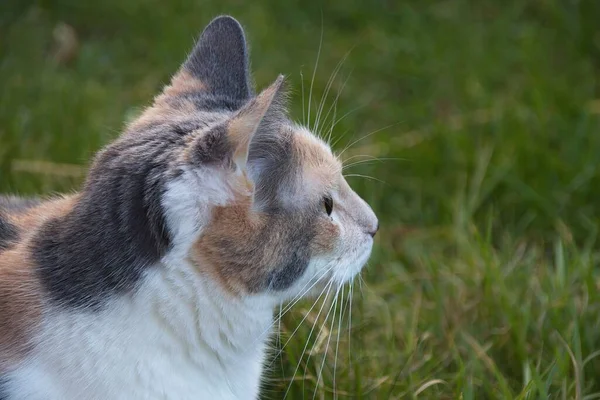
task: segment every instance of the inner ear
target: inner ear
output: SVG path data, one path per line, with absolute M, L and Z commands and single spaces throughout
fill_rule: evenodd
M 237 20 L 229 16 L 220 16 L 211 21 L 202 33 L 189 56 L 173 79 L 172 85 L 181 84 L 185 86 L 193 82 L 192 86 L 198 90 L 204 91 L 216 97 L 223 97 L 236 100 L 247 100 L 253 96 L 249 68 L 249 63 L 247 46 L 243 28 Z
M 232 117 L 227 126 L 227 133 L 229 141 L 233 146 L 233 160 L 239 170 L 246 170 L 249 154 L 251 144 L 262 134 L 273 134 L 268 127 L 280 122 L 285 116 L 285 94 L 282 88 L 283 86 L 284 78 L 281 74 L 274 83 L 249 102 Z

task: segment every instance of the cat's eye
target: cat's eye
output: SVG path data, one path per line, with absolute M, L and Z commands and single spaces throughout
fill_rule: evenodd
M 328 216 L 329 215 L 330 216 L 332 212 L 333 208 L 333 200 L 331 196 L 329 195 L 327 195 L 323 197 L 323 202 L 324 208 Z

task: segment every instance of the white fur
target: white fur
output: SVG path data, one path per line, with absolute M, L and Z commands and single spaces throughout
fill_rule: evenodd
M 163 197 L 162 204 L 165 211 L 167 223 L 172 236 L 173 248 L 166 257 L 168 262 L 175 263 L 185 259 L 188 251 L 196 240 L 202 229 L 209 220 L 211 209 L 214 205 L 224 205 L 233 198 L 234 190 L 227 184 L 228 180 L 223 177 L 224 172 L 214 168 L 195 169 L 183 166 L 183 171 L 179 178 L 169 183 Z
M 193 273 L 191 264 L 180 267 L 162 266 L 147 275 L 141 288 L 132 296 L 120 297 L 98 314 L 87 311 L 51 312 L 45 318 L 38 340 L 37 351 L 9 376 L 11 399 L 34 400 L 179 399 L 257 399 L 266 342 L 272 321 L 273 303 L 259 296 L 236 301 L 224 294 L 213 284 Z

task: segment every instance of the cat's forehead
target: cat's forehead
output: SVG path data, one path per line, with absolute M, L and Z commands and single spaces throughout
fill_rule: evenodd
M 302 177 L 307 185 L 312 186 L 315 191 L 320 192 L 326 191 L 334 189 L 338 183 L 342 167 L 341 163 L 326 143 L 306 128 L 301 126 L 293 126 L 294 132 L 292 137 L 293 145 L 299 165 Z

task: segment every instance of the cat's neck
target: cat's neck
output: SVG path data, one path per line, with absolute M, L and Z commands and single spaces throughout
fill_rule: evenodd
M 238 297 L 226 292 L 215 282 L 208 277 L 198 274 L 197 268 L 182 260 L 180 265 L 166 265 L 157 269 L 148 277 L 147 288 L 136 295 L 150 297 L 148 300 L 156 312 L 181 335 L 181 340 L 192 349 L 208 347 L 220 361 L 235 361 L 264 348 L 271 332 L 274 308 L 272 302 L 266 298 L 256 297 Z M 139 299 L 145 303 L 147 299 Z
M 219 391 L 224 390 L 238 398 L 256 398 L 264 365 L 267 345 L 273 326 L 273 305 L 269 300 L 258 298 L 234 297 L 209 278 L 197 274 L 191 265 L 183 263 L 178 265 L 164 265 L 149 272 L 146 282 L 134 296 L 132 312 L 145 316 L 143 322 L 135 323 L 134 327 L 148 326 L 157 336 L 148 340 L 146 347 L 152 351 L 157 348 L 168 349 L 169 363 L 185 363 L 187 371 L 193 371 L 192 380 L 201 379 L 216 383 Z M 161 354 L 155 354 L 147 360 L 152 363 Z

